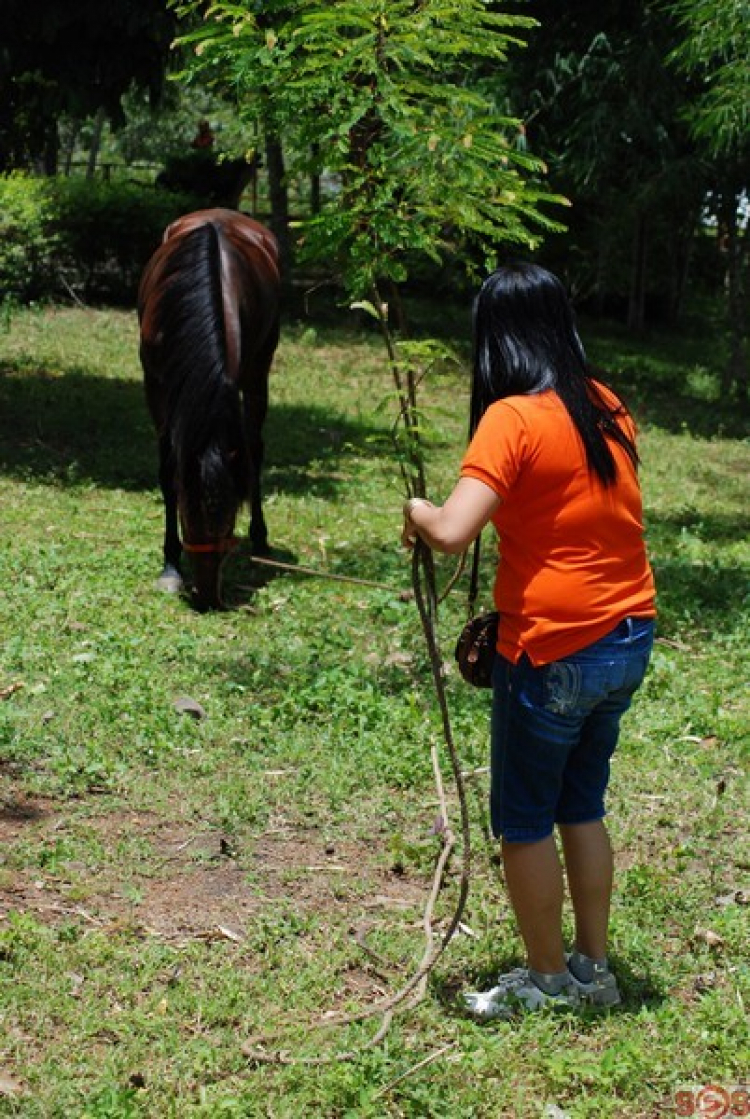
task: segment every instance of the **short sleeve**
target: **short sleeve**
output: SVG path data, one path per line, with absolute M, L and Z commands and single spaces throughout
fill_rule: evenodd
M 462 462 L 460 473 L 462 477 L 476 478 L 491 488 L 504 500 L 516 481 L 527 459 L 528 445 L 528 432 L 523 418 L 512 405 L 505 401 L 500 401 L 490 406 L 482 418 L 473 437 Z

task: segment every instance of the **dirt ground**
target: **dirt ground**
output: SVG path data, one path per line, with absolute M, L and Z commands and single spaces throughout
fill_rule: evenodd
M 199 824 L 191 830 L 184 819 L 148 811 L 109 810 L 95 813 L 39 797 L 0 801 L 0 922 L 12 911 L 26 912 L 49 924 L 78 919 L 99 929 L 125 923 L 169 941 L 219 937 L 241 941 L 256 914 L 277 903 L 291 904 L 298 913 L 336 911 L 336 924 L 369 910 L 421 908 L 425 899 L 425 883 L 384 868 L 371 846 L 347 840 L 327 845 L 316 831 L 305 834 L 285 827 L 271 828 L 251 840 L 241 852 L 234 849 L 234 841 Z M 53 855 L 67 835 L 74 836 L 70 846 L 80 847 L 83 861 Z M 135 849 L 137 855 L 120 864 L 116 852 Z M 42 858 L 35 860 L 18 857 L 31 846 Z M 85 854 L 93 849 L 102 853 L 96 860 Z M 85 841 L 74 835 L 83 826 Z M 18 865 L 26 861 L 42 865 Z

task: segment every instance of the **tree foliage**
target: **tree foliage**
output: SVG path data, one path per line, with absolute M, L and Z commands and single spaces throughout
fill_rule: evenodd
M 672 7 L 684 37 L 672 56 L 673 61 L 682 69 L 695 75 L 700 83 L 697 99 L 691 108 L 690 116 L 695 132 L 713 153 L 724 155 L 747 147 L 750 134 L 750 0 L 676 0 Z
M 642 330 L 651 315 L 677 319 L 687 287 L 688 270 L 712 169 L 705 153 L 692 139 L 685 115 L 695 96 L 692 78 L 669 67 L 667 59 L 681 39 L 677 22 L 662 0 L 635 0 L 626 6 L 607 0 L 595 8 L 581 0 L 561 6 L 554 0 L 530 0 L 528 9 L 540 22 L 540 30 L 530 39 L 529 50 L 513 59 L 513 105 L 524 118 L 531 143 L 549 164 L 551 183 L 571 198 L 570 233 L 549 247 L 554 265 L 567 274 L 571 288 L 593 308 L 624 314 L 632 328 Z
M 725 393 L 736 392 L 746 400 L 750 394 L 750 364 L 747 353 L 747 301 L 746 290 L 750 241 L 747 201 L 750 186 L 750 0 L 675 0 L 672 6 L 682 34 L 681 40 L 670 59 L 682 71 L 692 76 L 697 85 L 697 94 L 685 114 L 695 138 L 711 162 L 712 172 L 707 204 L 716 222 L 725 263 L 725 290 L 730 342 L 730 354 L 722 387 Z
M 481 77 L 483 70 L 504 68 L 510 48 L 523 45 L 519 35 L 534 24 L 528 17 L 502 15 L 487 0 L 302 0 L 251 5 L 217 0 L 207 8 L 201 0 L 176 0 L 180 14 L 197 22 L 180 41 L 194 50 L 190 71 L 233 86 L 246 119 L 285 138 L 291 171 L 327 177 L 319 208 L 302 226 L 297 246 L 313 260 L 333 267 L 353 304 L 371 313 L 380 324 L 398 399 L 397 449 L 407 494 L 424 494 L 425 483 L 420 441 L 422 423 L 416 386 L 439 355 L 439 347 L 405 343 L 392 329 L 388 305 L 415 260 L 494 264 L 500 245 L 537 246 L 543 231 L 561 227 L 545 213 L 545 203 L 562 202 L 540 184 L 545 165 L 526 150 L 520 126 Z
M 2 40 L 0 44 L 0 170 L 44 163 L 47 170 L 55 170 L 58 116 L 65 111 L 81 118 L 102 109 L 114 120 L 121 119 L 120 97 L 135 82 L 155 96 L 162 82 L 176 23 L 163 0 L 45 0 L 38 4 L 15 0 L 2 0 Z
M 381 281 L 404 281 L 414 254 L 443 260 L 463 253 L 472 260 L 477 249 L 491 258 L 501 243 L 535 246 L 544 230 L 559 227 L 544 211 L 545 202 L 561 202 L 538 182 L 545 166 L 519 144 L 520 126 L 476 78 L 479 67 L 503 67 L 510 49 L 521 44 L 519 34 L 533 25 L 529 17 L 500 15 L 482 0 L 344 0 L 262 4 L 252 11 L 247 5 L 218 0 L 182 41 L 193 49 L 192 69 L 232 83 L 248 120 L 284 129 L 293 172 L 325 173 L 330 186 L 319 213 L 305 224 L 301 245 L 316 258 L 334 262 L 351 297 L 362 297 Z M 204 11 L 203 3 L 180 3 L 180 13 L 194 17 Z

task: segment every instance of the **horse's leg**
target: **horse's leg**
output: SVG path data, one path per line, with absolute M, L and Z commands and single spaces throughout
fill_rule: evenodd
M 253 551 L 258 554 L 268 553 L 268 536 L 262 508 L 261 483 L 261 475 L 264 453 L 262 434 L 263 425 L 266 417 L 268 402 L 267 371 L 252 384 L 252 388 L 243 392 L 242 403 L 250 464 L 250 539 Z
M 181 590 L 183 583 L 180 567 L 182 548 L 179 535 L 177 508 L 177 496 L 174 483 L 174 470 L 170 442 L 168 436 L 161 436 L 159 442 L 159 481 L 163 496 L 165 513 L 165 529 L 163 550 L 164 566 L 157 583 L 159 588 L 168 592 L 175 593 Z

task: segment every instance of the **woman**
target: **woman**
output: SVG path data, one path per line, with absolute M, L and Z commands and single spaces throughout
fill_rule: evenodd
M 493 832 L 501 841 L 506 885 L 527 955 L 527 965 L 502 976 L 490 991 L 466 995 L 467 1008 L 480 1019 L 506 1016 L 515 1008 L 537 1009 L 549 1003 L 612 1006 L 621 1001 L 616 981 L 606 959 L 613 862 L 604 816 L 604 798 L 621 718 L 644 676 L 653 643 L 654 583 L 645 552 L 634 424 L 616 394 L 592 378 L 565 291 L 555 276 L 534 264 L 518 264 L 497 269 L 482 285 L 474 306 L 474 362 L 471 407 L 471 440 L 455 490 L 441 507 L 416 497 L 405 504 L 403 542 L 410 548 L 418 537 L 438 552 L 461 553 L 491 520 L 500 538 L 494 596 L 500 620 L 493 680 L 490 811 Z M 566 954 L 562 936 L 563 870 L 554 835 L 557 826 L 576 924 L 573 951 Z

